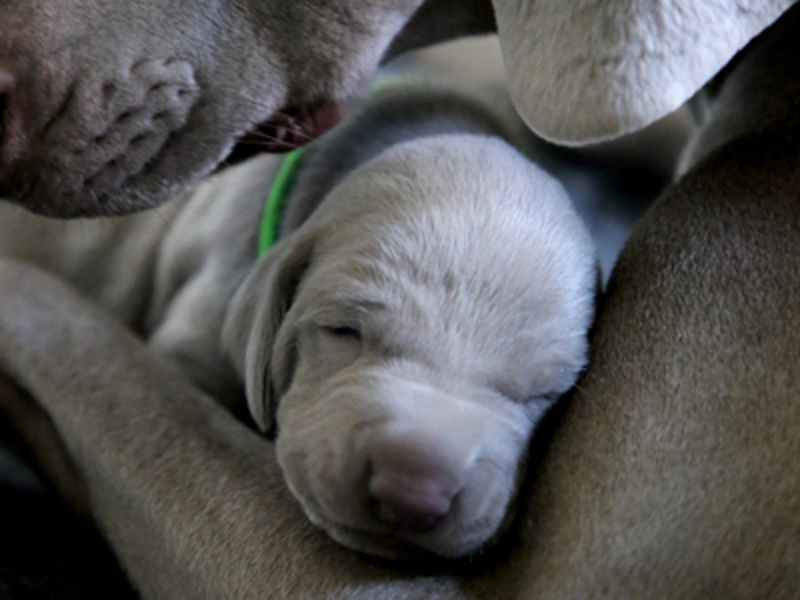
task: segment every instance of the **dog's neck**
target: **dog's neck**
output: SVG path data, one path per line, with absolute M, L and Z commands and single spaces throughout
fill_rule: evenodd
M 301 167 L 286 199 L 279 229 L 280 237 L 288 235 L 302 225 L 337 184 L 356 168 L 398 144 L 419 138 L 452 133 L 470 133 L 499 137 L 518 147 L 522 144 L 511 125 L 505 123 L 478 99 L 467 98 L 463 93 L 421 84 L 414 84 L 407 86 L 394 86 L 374 95 L 341 125 L 304 150 Z

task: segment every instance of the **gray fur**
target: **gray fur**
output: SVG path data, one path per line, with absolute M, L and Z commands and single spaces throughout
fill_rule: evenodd
M 491 24 L 491 11 L 483 18 L 458 20 L 462 24 L 444 32 L 431 29 L 425 21 L 408 22 L 423 0 L 337 0 L 333 2 L 267 0 L 237 2 L 158 0 L 118 3 L 99 1 L 12 0 L 0 6 L 0 87 L 3 131 L 0 161 L 0 193 L 33 211 L 60 217 L 119 214 L 155 206 L 209 173 L 224 158 L 238 137 L 283 108 L 327 100 L 346 102 L 363 94 L 394 37 L 403 32 L 398 48 L 408 49 L 447 36 L 486 30 Z M 458 16 L 465 7 L 437 0 L 429 4 Z
M 184 190 L 217 167 L 241 135 L 286 110 L 322 102 L 344 102 L 363 95 L 379 63 L 403 51 L 455 37 L 499 29 L 514 100 L 526 121 L 544 138 L 576 145 L 633 131 L 674 110 L 715 74 L 742 46 L 789 7 L 793 0 L 763 0 L 743 4 L 736 0 L 715 0 L 654 3 L 650 0 L 342 0 L 144 0 L 117 2 L 98 0 L 5 0 L 0 7 L 0 195 L 39 213 L 62 217 L 122 214 L 153 207 Z
M 571 387 L 587 359 L 587 334 L 593 311 L 596 266 L 592 241 L 561 186 L 511 147 L 517 122 L 489 108 L 478 95 L 417 83 L 379 93 L 336 132 L 311 147 L 291 196 L 280 242 L 259 262 L 256 257 L 258 225 L 279 158 L 263 157 L 224 172 L 156 213 L 85 222 L 45 221 L 10 205 L 3 209 L 0 252 L 45 268 L 69 282 L 147 340 L 150 351 L 169 358 L 198 387 L 267 432 L 277 428 L 276 455 L 289 487 L 311 521 L 347 547 L 384 557 L 407 558 L 423 551 L 449 558 L 475 553 L 507 527 L 531 433 L 555 398 Z M 414 477 L 406 463 L 415 452 L 414 473 L 452 491 L 452 509 L 437 527 L 423 531 L 385 523 L 374 515 L 368 479 L 386 471 L 388 479 Z M 93 254 L 101 234 L 115 239 L 126 254 L 109 253 L 110 267 Z M 360 340 L 341 339 L 330 329 L 349 326 L 361 332 Z M 118 300 L 119 289 L 140 301 L 134 310 Z M 124 240 L 137 239 L 143 259 Z
M 800 13 L 795 9 L 751 46 L 724 77 L 684 174 L 641 223 L 619 261 L 598 317 L 591 365 L 554 431 L 546 456 L 534 468 L 531 494 L 522 498 L 517 537 L 502 561 L 435 576 L 385 569 L 335 549 L 309 526 L 284 488 L 269 446 L 243 429 L 97 310 L 55 282 L 7 262 L 0 267 L 0 355 L 4 369 L 26 376 L 28 388 L 39 398 L 80 467 L 95 510 L 145 597 L 239 598 L 470 599 L 654 598 L 659 600 L 798 599 L 800 545 L 798 443 L 800 436 L 799 391 L 798 216 L 798 95 L 788 89 L 800 68 L 797 30 Z M 25 398 L 8 390 L 0 398 L 13 411 Z

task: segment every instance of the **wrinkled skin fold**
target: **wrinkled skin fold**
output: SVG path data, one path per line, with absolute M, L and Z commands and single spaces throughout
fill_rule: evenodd
M 429 3 L 454 14 L 454 29 L 430 29 L 424 16 L 408 24 L 422 0 L 335 1 L 331 2 L 264 0 L 237 2 L 163 0 L 117 3 L 97 1 L 14 0 L 0 5 L 0 107 L 2 111 L 0 150 L 0 194 L 35 212 L 60 217 L 121 214 L 155 206 L 214 169 L 242 134 L 271 119 L 292 124 L 281 115 L 303 115 L 308 130 L 291 135 L 279 126 L 264 128 L 252 143 L 266 146 L 285 136 L 291 146 L 326 130 L 342 115 L 340 106 L 363 92 L 393 39 L 401 32 L 395 52 L 435 40 L 491 28 L 490 12 L 477 20 L 458 17 L 479 2 L 461 6 L 439 0 Z

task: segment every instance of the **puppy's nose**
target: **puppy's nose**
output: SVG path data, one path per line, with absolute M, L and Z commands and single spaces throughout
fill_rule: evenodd
M 428 478 L 415 478 L 396 473 L 379 472 L 370 479 L 369 489 L 371 496 L 377 501 L 375 507 L 375 516 L 383 523 L 409 531 L 420 532 L 430 531 L 449 513 L 452 503 L 452 496 L 440 490 L 436 482 Z
M 378 520 L 405 530 L 423 532 L 431 530 L 451 512 L 454 499 L 465 485 L 477 455 L 477 450 L 458 443 L 446 436 L 435 436 L 417 431 L 401 435 L 385 435 L 373 444 L 369 451 L 371 473 L 369 481 L 369 492 L 375 503 L 375 515 Z

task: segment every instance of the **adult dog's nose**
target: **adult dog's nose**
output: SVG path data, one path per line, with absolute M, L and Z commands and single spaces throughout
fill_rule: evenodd
M 7 123 L 8 117 L 9 94 L 15 86 L 15 79 L 11 72 L 0 62 L 0 197 L 6 197 L 9 193 L 5 188 L 5 184 L 2 180 L 4 176 L 2 172 L 5 165 L 9 160 L 9 152 L 12 148 L 9 139 Z
M 6 69 L 2 63 L 0 63 L 0 141 L 2 141 L 2 135 L 5 129 L 5 110 L 7 103 L 7 96 L 14 87 L 15 83 L 15 79 L 10 70 Z
M 369 450 L 370 471 L 369 492 L 374 502 L 375 517 L 382 522 L 402 530 L 421 532 L 430 531 L 451 512 L 454 499 L 468 481 L 469 474 L 479 451 L 473 444 L 457 437 L 430 430 L 409 432 L 403 435 L 385 435 L 374 443 Z

